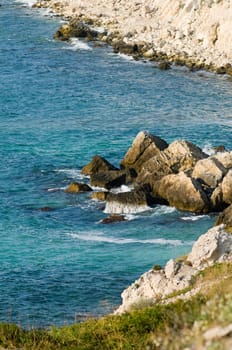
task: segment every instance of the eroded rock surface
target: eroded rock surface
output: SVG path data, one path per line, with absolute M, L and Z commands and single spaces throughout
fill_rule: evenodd
M 164 268 L 159 270 L 152 269 L 145 273 L 130 286 L 124 290 L 121 296 L 122 298 L 122 304 L 114 313 L 119 314 L 130 311 L 137 303 L 156 302 L 166 302 L 173 292 L 185 293 L 186 290 L 191 288 L 194 276 L 201 270 L 217 262 L 231 261 L 232 257 L 232 235 L 225 231 L 224 225 L 220 225 L 210 229 L 207 233 L 203 234 L 194 244 L 192 250 L 185 260 L 169 260 Z

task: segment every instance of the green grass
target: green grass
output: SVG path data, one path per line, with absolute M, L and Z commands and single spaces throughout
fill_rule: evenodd
M 211 327 L 218 326 L 224 327 L 232 322 L 232 263 L 228 264 L 218 264 L 199 273 L 194 282 L 195 286 L 204 285 L 204 289 L 197 295 L 186 301 L 180 300 L 167 305 L 158 304 L 143 308 L 134 310 L 129 313 L 118 316 L 111 315 L 97 319 L 90 319 L 83 323 L 62 327 L 52 327 L 48 330 L 42 329 L 26 330 L 12 324 L 0 324 L 0 349 L 45 350 L 58 350 L 63 349 L 74 350 L 159 350 L 180 350 L 195 345 L 194 349 L 201 349 L 204 344 L 203 333 Z M 229 338 L 221 339 L 218 346 L 218 340 L 212 341 L 207 349 L 230 349 L 227 344 Z M 210 289 L 205 288 L 206 284 L 210 284 Z

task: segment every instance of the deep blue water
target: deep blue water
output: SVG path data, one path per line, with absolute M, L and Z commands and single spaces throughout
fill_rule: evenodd
M 104 314 L 120 303 L 120 293 L 142 273 L 155 264 L 164 264 L 168 259 L 184 254 L 189 251 L 194 240 L 209 228 L 215 220 L 215 216 L 196 216 L 165 207 L 157 207 L 144 213 L 131 216 L 129 221 L 112 225 L 104 225 L 98 222 L 106 216 L 100 204 L 90 200 L 87 195 L 67 195 L 62 189 L 74 180 L 81 180 L 80 169 L 96 154 L 101 154 L 117 166 L 139 130 L 147 130 L 171 142 L 176 139 L 187 139 L 202 147 L 224 144 L 227 148 L 232 149 L 232 92 L 230 79 L 208 74 L 190 73 L 186 70 L 174 69 L 162 72 L 148 64 L 135 62 L 114 54 L 110 47 L 94 48 L 89 44 L 56 42 L 52 38 L 60 23 L 60 19 L 45 16 L 45 12 L 29 8 L 12 0 L 1 0 L 0 19 L 0 150 L 1 161 L 0 182 L 0 321 L 16 322 L 25 326 L 46 326 L 53 324 L 71 323 L 83 316 Z M 47 212 L 38 209 L 47 205 L 55 210 Z M 58 187 L 60 191 L 50 191 Z

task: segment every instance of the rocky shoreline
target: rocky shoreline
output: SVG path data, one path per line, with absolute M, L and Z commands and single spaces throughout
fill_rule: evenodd
M 92 161 L 81 170 L 83 174 L 90 177 L 90 185 L 73 183 L 65 190 L 70 193 L 90 191 L 95 187 L 103 187 L 104 191 L 93 191 L 90 198 L 105 202 L 105 212 L 110 215 L 101 222 L 108 224 L 124 220 L 124 214 L 146 210 L 151 206 L 162 204 L 173 206 L 180 210 L 196 213 L 205 213 L 216 212 L 220 213 L 216 226 L 200 237 L 189 254 L 182 259 L 170 260 L 164 268 L 157 266 L 143 275 L 122 293 L 122 304 L 115 313 L 128 312 L 132 306 L 140 302 L 165 303 L 173 301 L 172 293 L 178 293 L 179 298 L 187 298 L 197 293 L 198 289 L 191 289 L 194 276 L 211 264 L 232 261 L 232 153 L 221 146 L 210 156 L 206 154 L 197 146 L 187 141 L 179 140 L 169 145 L 157 136 L 142 131 L 137 136 L 117 169 L 101 156 L 95 156 Z M 50 0 L 38 0 L 34 7 L 48 7 L 68 21 L 53 35 L 57 40 L 69 40 L 73 37 L 81 38 L 98 44 L 105 43 L 110 44 L 114 51 L 130 55 L 135 59 L 144 59 L 157 62 L 160 69 L 169 69 L 171 64 L 184 65 L 192 70 L 203 69 L 222 74 L 232 75 L 232 57 L 231 34 L 232 4 L 231 0 L 205 0 L 175 1 L 170 5 L 170 1 L 149 1 L 129 3 L 124 0 L 110 1 L 105 4 L 100 0 L 92 1 L 72 0 L 66 2 Z M 117 193 L 112 190 L 121 186 L 128 186 L 128 190 Z
M 171 259 L 164 268 L 157 266 L 144 274 L 122 293 L 122 305 L 117 309 L 116 314 L 127 312 L 137 304 L 166 303 L 173 301 L 173 294 L 177 293 L 179 298 L 188 298 L 199 292 L 199 288 L 192 288 L 194 277 L 201 271 L 212 264 L 232 261 L 232 152 L 227 150 L 222 146 L 216 147 L 211 155 L 205 154 L 200 148 L 188 141 L 178 140 L 168 145 L 166 141 L 145 131 L 141 131 L 135 138 L 131 146 L 127 151 L 118 169 L 105 159 L 97 155 L 87 165 L 82 168 L 82 174 L 88 176 L 90 181 L 89 186 L 81 184 L 71 184 L 65 191 L 75 193 L 93 190 L 90 198 L 105 202 L 105 213 L 110 215 L 101 222 L 108 224 L 125 220 L 125 214 L 148 210 L 150 206 L 161 204 L 173 206 L 180 210 L 198 213 L 220 212 L 216 226 L 200 237 L 194 245 L 191 252 L 186 256 L 175 260 Z M 95 186 L 102 187 L 103 191 L 95 191 Z
M 221 74 L 227 74 L 232 75 L 232 35 L 231 31 L 232 5 L 232 0 L 191 0 L 187 1 L 179 0 L 172 1 L 168 0 L 161 2 L 157 0 L 151 0 L 131 2 L 124 0 L 115 1 L 111 0 L 106 4 L 100 0 L 93 1 L 73 0 L 66 1 L 44 0 L 38 0 L 34 6 L 40 8 L 49 8 L 56 14 L 65 18 L 68 22 L 57 31 L 55 38 L 61 40 L 67 40 L 71 37 L 79 37 L 112 45 L 114 51 L 124 53 L 132 56 L 136 59 L 145 59 L 156 63 L 162 69 L 168 69 L 172 64 L 188 66 L 191 70 L 203 69 Z

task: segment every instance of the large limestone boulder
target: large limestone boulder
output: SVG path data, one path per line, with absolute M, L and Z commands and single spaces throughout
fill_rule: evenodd
M 195 180 L 187 176 L 183 171 L 177 174 L 173 174 L 165 176 L 159 181 L 157 181 L 154 188 L 155 194 L 166 200 L 170 205 L 175 207 L 180 210 L 193 212 L 197 213 L 208 212 L 210 205 L 209 201 L 206 195 L 202 189 L 200 184 Z
M 219 216 L 217 220 L 216 225 L 224 224 L 227 231 L 231 232 L 232 234 L 232 204 L 224 210 Z
M 136 181 L 141 184 L 142 183 L 149 183 L 152 187 L 153 182 L 165 175 L 176 173 L 183 171 L 191 171 L 197 162 L 197 161 L 207 157 L 205 153 L 198 147 L 190 142 L 182 140 L 177 140 L 172 143 L 165 149 L 161 152 L 157 153 L 154 157 L 150 158 L 144 165 Z
M 115 214 L 124 214 L 141 212 L 149 209 L 150 199 L 150 197 L 148 193 L 141 189 L 137 189 L 129 192 L 111 193 L 108 194 L 106 200 L 106 204 L 105 211 L 106 213 Z
M 121 162 L 121 168 L 130 168 L 134 169 L 138 173 L 139 173 L 144 163 L 149 159 L 167 147 L 169 146 L 165 141 L 160 138 L 149 133 L 144 131 L 140 131 L 137 135 L 132 144 L 132 145 L 127 152 L 124 158 Z
M 126 183 L 126 171 L 122 170 L 123 171 L 117 170 L 108 170 L 110 171 L 100 172 L 90 175 L 90 182 L 91 186 L 104 188 L 110 190 L 108 189 L 120 187 L 122 185 Z
M 223 200 L 228 204 L 232 204 L 232 169 L 230 169 L 227 174 L 224 178 L 222 182 L 222 184 Z
M 194 244 L 191 252 L 188 256 L 187 261 L 195 268 L 211 265 L 217 261 L 221 262 L 227 260 L 232 253 L 232 235 L 227 233 L 223 224 L 212 228 L 205 234 L 201 236 Z
M 82 168 L 81 173 L 85 175 L 89 175 L 94 174 L 101 172 L 105 172 L 111 170 L 119 170 L 107 161 L 107 160 L 102 157 L 98 155 L 95 155 L 89 163 Z
M 199 180 L 205 184 L 212 188 L 216 188 L 217 186 L 222 180 L 227 171 L 226 169 L 218 159 L 214 157 L 208 157 L 210 158 L 200 160 L 197 162 L 194 168 L 192 173 L 192 177 Z

